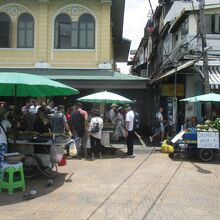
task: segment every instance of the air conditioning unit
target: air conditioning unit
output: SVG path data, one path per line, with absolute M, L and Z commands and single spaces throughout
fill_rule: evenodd
M 140 76 L 145 78 L 149 78 L 148 70 L 141 70 Z
M 98 68 L 100 69 L 104 69 L 111 70 L 112 68 L 112 64 L 110 63 L 99 63 Z

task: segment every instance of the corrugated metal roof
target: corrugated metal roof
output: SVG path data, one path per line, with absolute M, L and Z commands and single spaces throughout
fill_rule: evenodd
M 144 81 L 147 79 L 146 78 L 135 76 L 129 74 L 125 74 L 108 70 L 90 69 L 86 70 L 82 69 L 73 69 L 75 70 L 69 69 L 0 69 L 0 73 L 5 71 L 10 72 L 19 72 L 35 74 L 42 75 L 55 80 L 101 80 L 113 80 L 111 81 L 118 80 Z

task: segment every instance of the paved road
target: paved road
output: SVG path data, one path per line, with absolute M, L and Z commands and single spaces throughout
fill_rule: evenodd
M 197 219 L 199 220 L 220 219 L 220 170 L 218 160 L 211 164 L 201 163 L 194 158 L 178 158 L 174 161 L 170 159 L 166 154 L 162 154 L 157 151 L 152 152 L 152 148 L 148 148 L 138 145 L 135 150 L 136 157 L 132 159 L 128 158 L 124 158 L 123 153 L 124 149 L 117 150 L 114 155 L 108 154 L 101 160 L 90 161 L 88 160 L 69 160 L 67 167 L 59 167 L 60 175 L 56 178 L 53 186 L 49 187 L 44 187 L 48 178 L 38 177 L 38 179 L 27 182 L 27 191 L 34 187 L 38 190 L 37 198 L 26 202 L 22 198 L 23 192 L 18 192 L 10 196 L 5 193 L 0 193 L 0 219 L 9 220 L 20 220 L 51 219 L 55 220 L 66 219 L 95 219 L 99 220 L 106 219 L 130 219 L 134 220 L 145 219 L 153 220 L 164 219 Z M 73 175 L 71 181 L 65 182 L 73 171 Z

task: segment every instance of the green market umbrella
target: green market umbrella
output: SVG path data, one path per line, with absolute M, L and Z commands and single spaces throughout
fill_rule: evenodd
M 181 101 L 196 102 L 220 102 L 220 95 L 218 94 L 212 93 L 208 93 L 210 94 L 207 94 L 196 96 L 183 99 L 179 100 Z
M 112 103 L 125 104 L 132 103 L 134 102 L 124 97 L 117 94 L 105 91 L 104 92 L 100 92 L 96 93 L 83 97 L 82 97 L 76 100 L 83 102 L 98 103 Z
M 30 96 L 35 97 L 56 96 L 63 96 L 77 94 L 79 93 L 79 91 L 75 89 L 58 82 L 54 81 L 42 76 L 24 73 L 12 72 L 1 72 L 0 75 L 0 96 L 6 96 L 23 97 Z
M 35 97 L 58 96 L 63 96 L 77 94 L 79 93 L 79 91 L 75 89 L 58 82 L 54 81 L 42 76 L 23 73 L 13 72 L 1 72 L 0 75 L 0 96 L 10 96 L 14 97 L 14 103 L 16 107 L 17 105 L 17 97 L 25 97 L 30 96 Z M 15 127 L 13 140 L 14 146 L 16 142 L 16 134 L 17 126 L 15 122 Z

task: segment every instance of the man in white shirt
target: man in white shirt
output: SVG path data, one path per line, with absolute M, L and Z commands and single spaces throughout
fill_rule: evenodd
M 133 155 L 133 142 L 134 132 L 133 127 L 134 117 L 134 113 L 131 108 L 130 105 L 125 105 L 124 107 L 126 114 L 126 128 L 127 144 L 127 156 L 131 157 L 135 157 Z
M 38 109 L 40 106 L 39 104 L 38 106 L 37 100 L 32 100 L 32 105 L 31 105 L 29 110 L 31 114 L 35 115 L 37 113 Z

